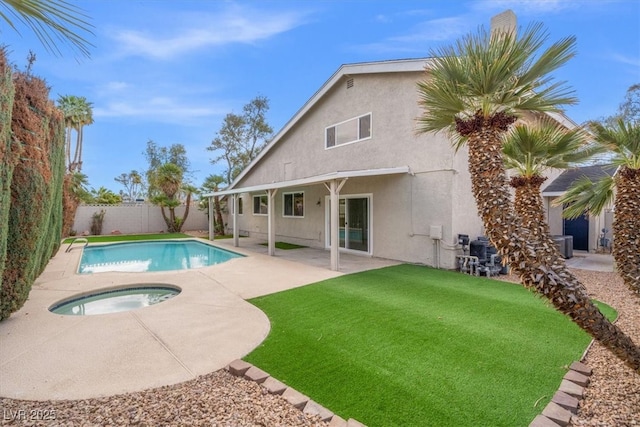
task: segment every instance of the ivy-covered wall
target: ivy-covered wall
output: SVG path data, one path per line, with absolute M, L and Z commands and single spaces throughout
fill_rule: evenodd
M 49 98 L 49 89 L 43 80 L 32 75 L 13 70 L 8 64 L 5 51 L 0 51 L 1 83 L 0 94 L 2 105 L 0 120 L 2 126 L 0 152 L 2 159 L 0 206 L 0 321 L 22 307 L 28 296 L 32 285 L 60 244 L 62 224 L 62 197 L 64 173 L 64 123 L 62 113 Z

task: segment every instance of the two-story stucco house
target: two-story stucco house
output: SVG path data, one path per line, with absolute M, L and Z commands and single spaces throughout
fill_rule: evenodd
M 342 65 L 276 135 L 260 154 L 235 180 L 226 190 L 214 194 L 228 197 L 231 206 L 228 224 L 233 227 L 236 246 L 239 233 L 268 240 L 269 254 L 273 254 L 275 240 L 331 250 L 331 268 L 338 269 L 340 251 L 453 269 L 456 265 L 456 255 L 461 253 L 457 234 L 467 234 L 473 239 L 485 233 L 472 195 L 465 148 L 455 152 L 446 134 L 417 134 L 417 119 L 422 113 L 418 103 L 417 82 L 425 78 L 429 59 L 412 59 Z

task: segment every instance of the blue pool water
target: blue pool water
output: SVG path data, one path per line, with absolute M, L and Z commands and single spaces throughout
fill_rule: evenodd
M 188 240 L 186 241 L 155 241 L 122 243 L 94 246 L 89 246 L 84 249 L 79 268 L 79 273 L 122 272 L 148 272 L 192 269 L 215 265 L 243 255 L 239 254 L 196 241 Z
M 49 310 L 54 313 L 65 315 L 91 315 L 113 313 L 134 310 L 163 302 L 171 298 L 180 293 L 180 290 L 173 288 L 164 286 L 145 286 L 143 287 L 125 288 L 105 291 L 79 297 L 52 306 Z

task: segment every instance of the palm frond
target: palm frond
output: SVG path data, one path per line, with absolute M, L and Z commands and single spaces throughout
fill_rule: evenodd
M 606 126 L 598 122 L 590 122 L 588 125 L 591 131 L 594 135 L 595 142 L 604 148 L 612 151 L 611 161 L 614 165 L 625 166 L 631 169 L 640 169 L 640 123 L 626 123 L 621 117 L 610 126 Z
M 86 33 L 93 35 L 90 19 L 81 9 L 63 0 L 0 0 L 0 8 L 4 8 L 6 12 L 0 11 L 0 17 L 6 21 L 12 29 L 19 32 L 14 20 L 29 27 L 36 35 L 47 51 L 56 55 L 62 55 L 57 42 L 69 43 L 73 49 L 77 49 L 82 56 L 89 57 L 90 53 L 89 48 L 94 46 L 80 33 Z
M 613 201 L 615 184 L 614 178 L 610 176 L 606 176 L 594 182 L 586 176 L 576 181 L 564 195 L 554 200 L 553 205 L 558 206 L 565 206 L 563 212 L 563 217 L 571 219 L 577 218 L 587 212 L 593 215 L 599 215 Z
M 474 115 L 479 111 L 486 117 L 502 112 L 516 116 L 528 111 L 560 111 L 560 106 L 574 104 L 577 100 L 564 82 L 555 82 L 550 74 L 575 55 L 575 38 L 569 37 L 561 40 L 539 54 L 548 37 L 541 24 L 532 24 L 518 37 L 511 32 L 491 33 L 482 28 L 475 34 L 469 34 L 456 41 L 453 45 L 442 47 L 431 52 L 432 60 L 425 74 L 425 80 L 418 83 L 419 103 L 425 112 L 418 119 L 419 133 L 444 130 L 454 133 L 456 117 L 463 120 Z
M 516 170 L 522 177 L 530 177 L 536 175 L 541 175 L 543 171 L 550 168 L 563 169 L 577 166 L 589 159 L 599 152 L 599 147 L 588 143 L 588 134 L 581 128 L 567 129 L 550 118 L 544 118 L 532 123 L 520 123 L 513 127 L 504 137 L 503 154 L 506 168 Z

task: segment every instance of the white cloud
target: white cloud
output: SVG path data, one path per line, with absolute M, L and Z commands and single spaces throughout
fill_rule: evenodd
M 610 57 L 613 61 L 628 65 L 632 65 L 632 66 L 640 68 L 640 58 L 638 57 L 631 57 L 619 54 L 615 53 L 617 54 L 612 54 Z
M 500 11 L 508 9 L 514 9 L 517 13 L 532 14 L 540 14 L 559 13 L 568 10 L 584 7 L 585 1 L 569 0 L 479 0 L 471 4 L 474 10 L 493 10 Z
M 119 43 L 120 54 L 127 56 L 141 56 L 164 60 L 170 59 L 183 54 L 207 48 L 235 43 L 251 44 L 290 30 L 304 23 L 305 13 L 301 12 L 277 12 L 236 7 L 232 7 L 226 11 L 216 14 L 203 14 L 196 16 L 191 15 L 183 25 L 179 23 L 180 19 L 176 18 L 173 22 L 178 22 L 175 28 L 164 30 L 165 35 L 160 28 L 150 31 L 124 30 L 116 31 L 111 37 Z
M 131 118 L 152 122 L 173 123 L 182 125 L 201 121 L 205 119 L 209 120 L 224 114 L 229 111 L 229 107 L 216 107 L 191 104 L 187 102 L 167 97 L 153 97 L 144 99 L 110 100 L 103 102 L 99 102 L 94 108 L 93 113 L 94 117 L 101 118 L 120 118 L 124 119 Z
M 384 39 L 380 41 L 355 47 L 359 50 L 363 49 L 380 53 L 386 53 L 393 52 L 397 54 L 402 54 L 419 52 L 424 55 L 433 42 L 438 42 L 457 39 L 460 35 L 467 33 L 471 25 L 469 19 L 464 16 L 458 16 L 454 17 L 442 18 L 424 21 L 414 26 L 408 31 L 402 34 Z

